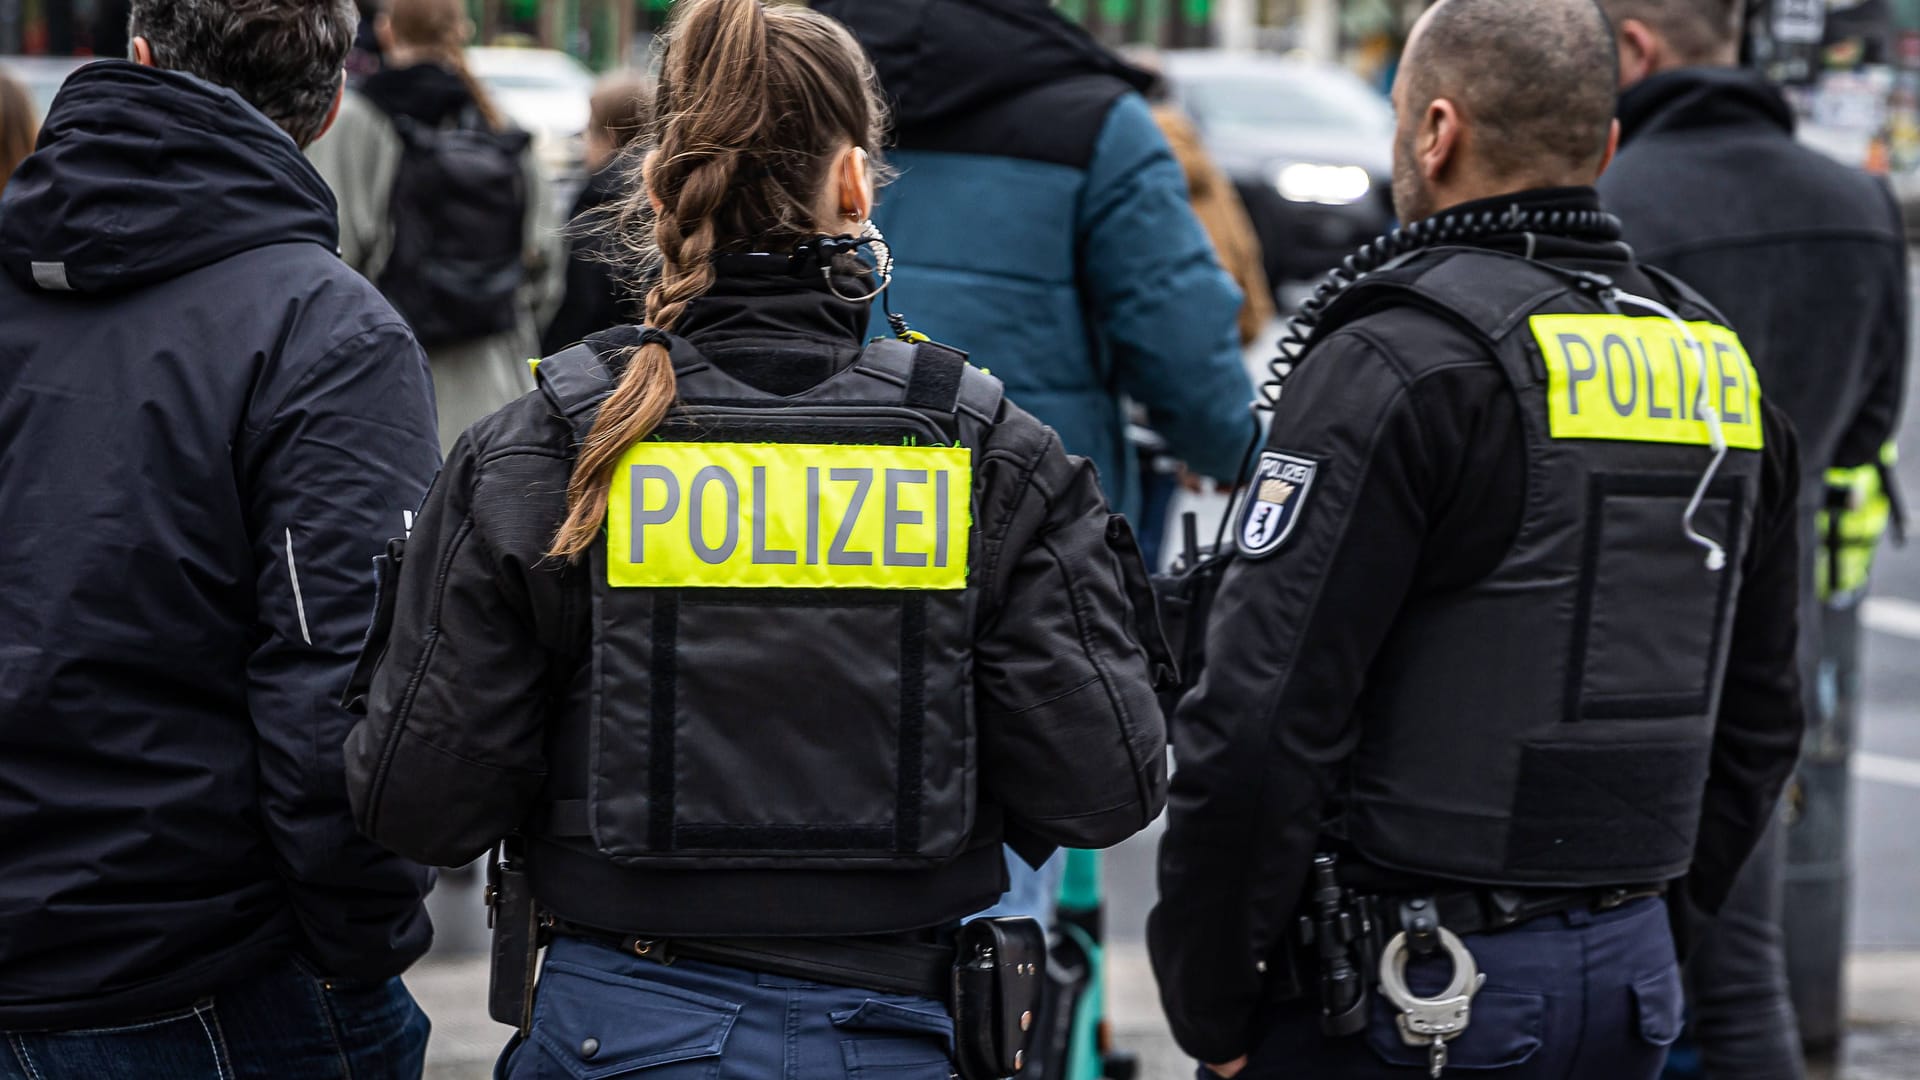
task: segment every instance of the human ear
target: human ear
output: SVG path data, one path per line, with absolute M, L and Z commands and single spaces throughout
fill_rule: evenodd
M 1619 120 L 1615 119 L 1611 122 L 1608 140 L 1605 150 L 1601 159 L 1596 177 L 1604 174 L 1613 161 L 1618 149 L 1622 135 L 1622 128 Z
M 655 188 L 652 182 L 652 175 L 654 166 L 657 160 L 658 149 L 648 151 L 642 161 L 641 170 L 641 182 L 646 191 L 649 203 L 656 217 L 661 213 L 664 207 L 664 203 L 655 193 Z
M 133 62 L 142 66 L 156 67 L 150 41 L 142 36 L 137 36 L 132 38 L 129 44 L 129 57 Z
M 870 157 L 863 147 L 850 147 L 842 156 L 838 170 L 839 188 L 839 208 L 843 215 L 853 220 L 864 221 L 870 217 L 874 200 L 874 189 Z
M 346 81 L 346 73 L 343 68 L 341 73 L 340 82 L 327 115 L 320 129 L 315 135 L 313 141 L 317 141 L 321 137 L 332 127 L 337 119 L 343 103 Z
M 1453 102 L 1445 98 L 1436 98 L 1427 108 L 1421 119 L 1416 148 L 1416 158 L 1423 176 L 1431 183 L 1437 182 L 1456 159 L 1463 127 L 1461 114 Z
M 1621 21 L 1619 33 L 1620 85 L 1623 89 L 1641 81 L 1656 72 L 1663 49 L 1662 41 L 1652 29 L 1641 20 L 1628 18 Z

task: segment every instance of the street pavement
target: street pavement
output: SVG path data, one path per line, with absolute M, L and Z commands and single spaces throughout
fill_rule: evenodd
M 1920 724 L 1920 540 L 1882 555 L 1865 615 L 1864 707 L 1855 766 L 1854 874 L 1850 934 L 1853 949 L 1848 976 L 1849 1035 L 1837 1080 L 1916 1080 L 1920 1075 L 1920 855 Z M 485 1016 L 486 964 L 477 885 L 470 876 L 446 881 L 432 900 L 439 932 L 435 952 L 406 979 L 436 1025 L 429 1051 L 428 1080 L 476 1080 L 486 1075 L 508 1032 Z M 1143 1080 L 1192 1076 L 1192 1067 L 1174 1047 L 1158 1011 L 1144 950 L 1144 923 L 1153 899 L 1153 856 L 1161 830 L 1157 825 L 1111 852 L 1106 864 L 1110 958 L 1111 1016 L 1119 1045 L 1141 1055 Z M 1909 452 L 1899 471 L 1916 509 L 1920 509 L 1920 405 L 1909 409 L 1901 442 Z M 1223 501 L 1215 496 L 1191 504 L 1212 522 Z M 1920 364 L 1916 364 L 1908 401 L 1920 401 Z

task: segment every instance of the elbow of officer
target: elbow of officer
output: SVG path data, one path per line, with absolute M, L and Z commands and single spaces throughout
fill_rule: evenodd
M 1143 831 L 1165 808 L 1168 795 L 1168 772 L 1164 720 L 1148 695 L 1147 712 L 1133 726 L 1113 757 L 1121 767 L 1106 773 L 1104 779 L 1080 782 L 1078 794 L 1056 791 L 1044 800 L 1009 800 L 1010 831 L 1027 833 L 1054 846 L 1087 850 L 1110 848 Z M 1052 771 L 1057 789 L 1059 777 L 1088 775 L 1084 761 Z

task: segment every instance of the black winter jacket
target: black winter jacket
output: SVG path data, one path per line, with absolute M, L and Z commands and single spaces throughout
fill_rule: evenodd
M 612 238 L 601 231 L 628 192 L 632 162 L 618 157 L 591 176 L 571 209 L 564 297 L 541 339 L 541 350 L 548 356 L 584 339 L 591 334 L 624 323 L 643 320 L 643 297 L 618 278 L 610 260 L 614 246 Z
M 419 502 L 438 462 L 431 393 L 424 357 L 386 301 L 335 257 L 334 200 L 290 138 L 235 94 L 187 76 L 105 61 L 71 77 L 0 206 L 0 620 L 0 1030 L 115 1022 L 178 1007 L 297 951 L 326 973 L 374 978 L 397 974 L 428 947 L 427 872 L 359 837 L 349 816 L 340 751 L 351 717 L 336 705 L 372 609 L 371 561 Z
M 369 715 L 348 740 L 350 784 L 359 820 L 368 834 L 413 857 L 444 865 L 462 864 L 529 819 L 547 791 L 554 709 L 585 709 L 591 589 L 583 563 L 561 564 L 542 556 L 562 519 L 573 451 L 570 427 L 537 392 L 475 425 L 457 444 L 414 529 L 399 583 L 398 614 L 369 699 Z M 986 591 L 972 654 L 983 823 L 1005 821 L 1005 832 L 1039 846 L 1106 847 L 1147 826 L 1165 798 L 1164 730 L 1125 584 L 1131 555 L 1111 547 L 1109 513 L 1090 464 L 1064 454 L 1054 433 L 1008 403 L 986 446 L 975 449 L 975 528 L 993 557 L 978 561 L 968 587 Z M 990 826 L 959 859 L 928 869 L 630 871 L 645 884 L 619 930 L 675 934 L 880 933 L 931 925 L 981 909 L 1006 887 L 999 828 Z M 728 258 L 715 289 L 692 304 L 677 329 L 715 366 L 765 392 L 794 395 L 846 368 L 858 357 L 868 306 L 838 300 L 815 275 L 792 276 L 783 257 Z M 608 355 L 636 344 L 639 331 L 625 327 L 588 340 Z M 562 852 L 534 852 L 534 886 L 561 870 Z M 769 739 L 777 738 L 781 717 L 769 716 Z M 751 668 L 731 677 L 768 678 Z

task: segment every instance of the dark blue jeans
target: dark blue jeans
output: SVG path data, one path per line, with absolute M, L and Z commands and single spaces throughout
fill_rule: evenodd
M 578 938 L 560 937 L 550 947 L 538 987 L 530 1039 L 510 1042 L 495 1071 L 497 1080 L 591 1080 L 634 1073 L 649 1080 L 821 1080 L 842 1077 L 876 1080 L 950 1080 L 953 1024 L 944 1007 L 934 1000 L 831 985 L 684 960 L 665 966 Z
M 1663 902 L 1649 898 L 1603 914 L 1579 912 L 1542 918 L 1500 933 L 1464 939 L 1487 983 L 1472 1000 L 1469 1030 L 1449 1044 L 1448 1075 L 1526 1080 L 1654 1080 L 1681 1026 L 1682 986 Z M 1320 1033 L 1317 999 L 1281 1009 L 1241 1078 L 1245 1080 L 1339 1077 L 1345 1080 L 1410 1080 L 1427 1075 L 1428 1051 L 1403 1044 L 1390 1006 L 1376 992 L 1367 1032 L 1352 1038 L 1328 1039 Z M 1408 983 L 1415 993 L 1428 996 L 1443 990 L 1452 973 L 1445 958 L 1408 964 Z
M 415 1080 L 422 1075 L 430 1022 L 398 978 L 375 982 L 323 979 L 291 960 L 262 975 L 234 985 L 180 1009 L 119 1024 L 78 1030 L 5 1033 L 0 1060 L 0 1080 Z

